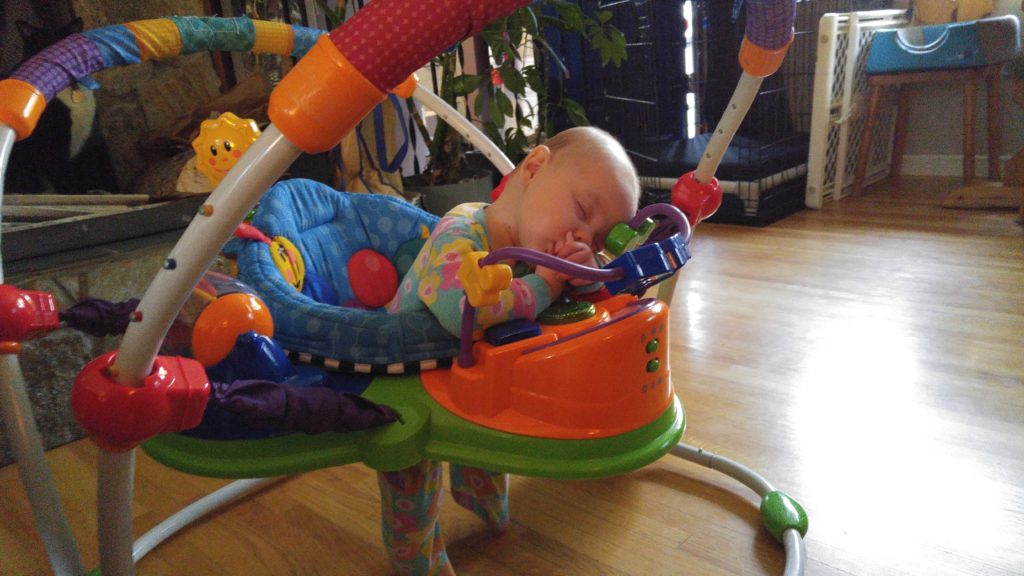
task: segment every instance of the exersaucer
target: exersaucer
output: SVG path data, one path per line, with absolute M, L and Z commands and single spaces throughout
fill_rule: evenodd
M 805 557 L 801 539 L 807 522 L 801 507 L 744 466 L 678 442 L 686 421 L 668 374 L 667 304 L 642 297 L 645 278 L 667 279 L 683 264 L 690 221 L 697 222 L 716 210 L 714 171 L 764 77 L 776 70 L 791 40 L 795 4 L 790 0 L 747 0 L 748 25 L 740 56 L 744 74 L 697 171 L 682 177 L 673 192 L 673 203 L 687 212 L 672 236 L 656 238 L 638 249 L 647 257 L 613 262 L 605 270 L 573 269 L 578 276 L 611 283 L 636 281 L 636 295 L 621 295 L 595 306 L 595 314 L 501 345 L 461 340 L 458 362 L 449 369 L 397 376 L 377 375 L 363 395 L 397 409 L 403 420 L 380 428 L 345 434 L 291 435 L 252 441 L 218 442 L 169 434 L 196 425 L 211 386 L 200 364 L 189 359 L 157 356 L 160 344 L 187 296 L 246 214 L 300 153 L 328 150 L 395 87 L 433 55 L 480 31 L 486 23 L 529 3 L 525 0 L 451 0 L 430 8 L 414 0 L 376 0 L 329 35 L 322 35 L 270 96 L 271 123 L 217 187 L 182 236 L 141 301 L 119 351 L 91 362 L 75 384 L 94 400 L 94 413 L 110 415 L 85 428 L 100 447 L 98 488 L 101 568 L 104 574 L 134 574 L 134 562 L 163 539 L 192 520 L 263 485 L 261 480 L 242 480 L 202 499 L 144 536 L 133 550 L 131 541 L 134 447 L 142 443 L 156 459 L 187 472 L 222 477 L 268 477 L 359 461 L 381 470 L 399 469 L 429 457 L 516 473 L 561 478 L 594 478 L 630 471 L 669 453 L 730 474 L 761 495 L 765 526 L 787 547 L 787 573 L 802 573 Z M 176 54 L 187 49 L 218 49 L 220 19 L 174 19 L 140 22 L 93 32 L 92 39 L 116 36 L 118 51 L 96 53 L 60 46 L 31 64 L 48 74 L 25 73 L 0 82 L 0 165 L 5 165 L 13 139 L 28 136 L 44 106 L 57 90 L 103 67 Z M 466 271 L 469 300 L 480 306 L 502 285 L 504 273 L 491 264 L 512 257 L 549 266 L 551 256 L 495 251 Z M 57 573 L 83 573 L 68 531 L 61 536 L 60 519 L 38 521 Z M 612 370 L 595 363 L 591 381 L 564 375 L 542 378 L 555 366 L 594 361 L 630 345 L 640 354 Z M 395 14 L 414 15 L 400 42 L 372 42 Z M 4 346 L 3 384 L 23 387 L 16 363 L 17 341 Z M 33 508 L 60 508 L 50 483 L 49 493 L 33 499 Z M 44 464 L 24 480 L 27 485 L 50 482 Z M 186 41 L 186 29 L 197 29 L 204 43 Z M 631 223 L 635 230 L 647 216 L 642 212 Z M 75 65 L 52 66 L 68 57 Z M 25 450 L 28 461 L 42 456 Z M 624 408 L 610 417 L 611 406 Z

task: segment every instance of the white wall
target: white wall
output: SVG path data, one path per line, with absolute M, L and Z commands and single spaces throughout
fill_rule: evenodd
M 940 174 L 956 176 L 962 174 L 963 94 L 965 89 L 960 85 L 935 85 L 913 86 L 903 170 L 904 174 Z M 1002 133 L 1001 156 L 1006 159 L 1024 148 L 1024 111 L 1010 98 L 1010 80 L 1003 79 L 1001 94 L 1001 121 Z M 987 110 L 985 85 L 980 83 L 976 96 L 975 154 L 978 176 L 987 174 Z M 1024 21 L 1021 0 L 997 0 L 995 14 L 1015 14 Z
M 962 85 L 936 85 L 913 86 L 903 169 L 904 174 L 933 174 L 960 175 L 962 171 L 963 102 L 964 90 Z M 1024 148 L 1024 111 L 1010 98 L 1009 81 L 1004 79 L 1001 92 L 1001 157 L 1010 156 Z M 987 122 L 988 112 L 985 86 L 982 82 L 976 94 L 975 153 L 979 176 L 987 174 Z

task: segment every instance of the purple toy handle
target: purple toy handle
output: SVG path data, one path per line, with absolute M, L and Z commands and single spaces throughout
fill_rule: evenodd
M 532 249 L 519 247 L 508 247 L 498 249 L 492 252 L 480 261 L 481 266 L 497 263 L 506 260 L 515 260 L 539 266 L 543 266 L 568 275 L 593 282 L 604 282 L 618 280 L 624 275 L 621 269 L 597 269 L 567 261 L 558 257 Z
M 745 0 L 747 13 L 746 20 L 745 35 L 751 42 L 764 49 L 770 51 L 778 50 L 786 46 L 793 39 L 796 8 L 795 0 Z
M 549 268 L 561 273 L 593 282 L 608 282 L 621 279 L 626 273 L 621 268 L 597 269 L 567 261 L 558 257 L 532 249 L 519 247 L 507 247 L 494 250 L 480 261 L 481 266 L 497 263 L 506 260 L 516 260 Z M 680 210 L 673 205 L 661 203 L 647 206 L 640 210 L 628 223 L 632 227 L 638 227 L 646 218 L 654 216 L 663 216 L 665 220 L 648 239 L 648 243 L 658 241 L 676 233 L 681 235 L 684 243 L 688 243 L 692 232 L 689 222 Z M 472 333 L 475 322 L 475 309 L 466 297 L 464 301 L 458 361 L 459 367 L 468 368 L 475 364 L 472 353 Z
M 617 280 L 623 277 L 624 271 L 620 269 L 597 269 L 567 261 L 552 255 L 532 249 L 519 247 L 498 248 L 479 261 L 481 266 L 493 264 L 506 260 L 515 260 L 549 268 L 561 273 L 593 282 L 605 282 Z M 467 369 L 475 364 L 472 353 L 472 334 L 475 323 L 475 309 L 469 302 L 468 296 L 464 301 L 460 340 L 460 350 L 458 356 L 458 365 Z

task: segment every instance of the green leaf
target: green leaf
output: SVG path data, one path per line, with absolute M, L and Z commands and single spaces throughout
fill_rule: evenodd
M 543 74 L 537 66 L 526 66 L 522 71 L 524 75 L 527 85 L 532 89 L 539 94 L 546 93 L 546 87 Z
M 493 122 L 489 121 L 484 124 L 484 131 L 488 138 L 504 150 L 505 148 L 505 144 L 501 134 L 498 128 Z
M 501 89 L 496 89 L 493 94 L 494 111 L 492 109 L 492 116 L 495 116 L 494 121 L 498 122 L 499 118 L 494 114 L 495 109 L 501 117 L 500 120 L 500 125 L 504 127 L 504 117 L 509 117 L 513 115 L 513 104 L 509 97 Z
M 462 74 L 454 78 L 452 82 L 452 91 L 457 96 L 466 96 L 479 88 L 483 79 L 482 76 L 470 74 Z
M 503 66 L 498 68 L 499 75 L 507 88 L 512 92 L 517 95 L 525 94 L 526 80 L 520 71 L 511 66 Z
M 569 98 L 563 98 L 561 104 L 572 122 L 573 122 L 575 126 L 589 126 L 590 124 L 583 106 L 577 102 Z
M 606 65 L 612 63 L 617 67 L 621 66 L 622 61 L 626 59 L 626 44 L 624 35 L 618 29 L 613 26 L 607 26 L 599 30 L 595 29 L 593 35 L 588 37 L 591 45 L 594 49 L 598 50 L 602 60 L 602 65 Z
M 572 3 L 565 2 L 563 3 L 558 3 L 557 8 L 560 17 L 563 21 L 568 29 L 574 31 L 583 31 L 584 25 L 586 19 L 581 8 L 577 5 Z
M 473 112 L 474 116 L 478 118 L 482 117 L 483 113 L 483 107 L 484 103 L 489 96 L 490 90 L 488 89 L 476 98 L 473 103 Z

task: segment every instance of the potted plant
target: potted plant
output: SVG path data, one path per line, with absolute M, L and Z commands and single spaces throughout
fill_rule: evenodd
M 459 100 L 478 94 L 472 105 L 474 119 L 488 136 L 514 161 L 522 156 L 529 146 L 531 136 L 541 139 L 550 132 L 552 114 L 559 109 L 576 125 L 589 124 L 582 105 L 560 94 L 551 93 L 559 87 L 552 84 L 547 69 L 555 69 L 568 76 L 568 70 L 557 53 L 544 37 L 543 31 L 550 26 L 564 34 L 579 34 L 591 48 L 598 51 L 604 64 L 619 66 L 626 56 L 625 38 L 611 22 L 611 13 L 603 10 L 589 16 L 575 3 L 568 0 L 544 0 L 525 7 L 488 25 L 477 38 L 486 46 L 490 68 L 479 74 L 467 73 L 459 68 L 457 51 L 453 50 L 440 55 L 432 61 L 438 72 L 438 96 L 457 109 Z M 414 179 L 407 179 L 406 188 L 422 193 L 427 209 L 440 213 L 460 202 L 475 200 L 485 201 L 493 185 L 489 177 L 471 169 L 466 157 L 466 144 L 457 132 L 440 121 L 431 136 L 411 101 L 409 107 L 422 138 L 428 143 L 427 167 Z M 533 62 L 524 58 L 524 48 L 530 45 L 535 49 Z M 530 92 L 537 94 L 535 103 L 527 97 Z

